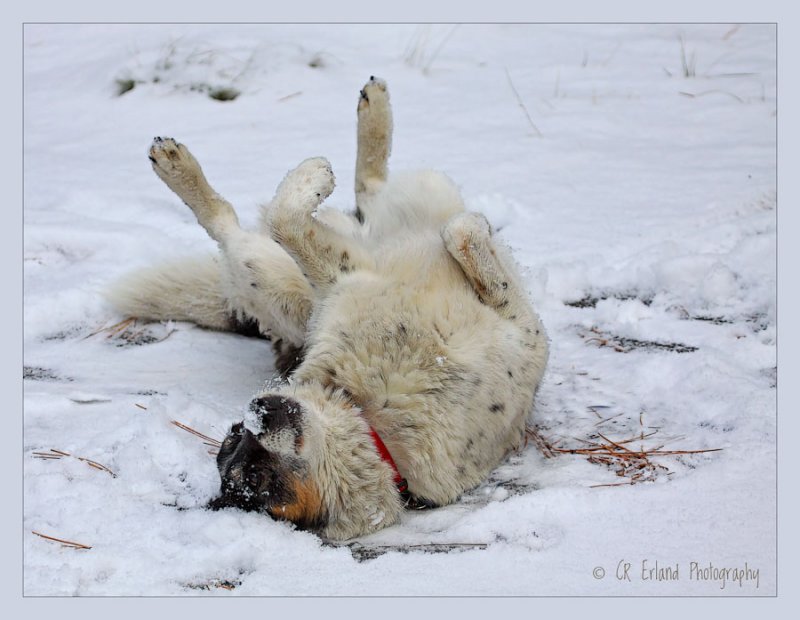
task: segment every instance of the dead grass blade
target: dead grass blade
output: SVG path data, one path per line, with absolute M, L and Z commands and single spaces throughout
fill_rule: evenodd
M 283 102 L 295 97 L 302 95 L 302 91 L 297 91 L 284 96 L 278 99 L 277 102 Z
M 172 420 L 171 424 L 203 440 L 205 444 L 214 448 L 219 448 L 222 442 L 203 434 L 196 430 L 176 420 Z
M 536 427 L 532 426 L 528 426 L 526 429 L 525 440 L 525 446 L 527 446 L 528 441 L 532 440 L 537 446 L 546 458 L 553 458 L 557 455 L 553 451 L 549 442 L 545 440 Z
M 604 484 L 590 485 L 589 488 L 611 487 L 620 486 L 629 486 L 636 483 L 635 479 L 627 482 L 611 483 Z
M 51 541 L 60 543 L 63 546 L 76 549 L 88 550 L 93 547 L 79 543 L 50 536 L 41 533 L 36 531 L 32 531 L 32 534 L 36 535 L 44 539 Z
M 66 457 L 74 458 L 85 463 L 93 468 L 107 473 L 116 479 L 117 475 L 113 471 L 103 464 L 87 458 L 73 455 L 67 452 L 50 448 L 49 452 L 33 452 L 33 457 L 35 458 L 47 460 L 57 460 Z
M 595 424 L 595 426 L 599 426 L 617 418 L 625 414 L 622 412 L 618 414 L 607 418 L 604 418 L 599 421 Z
M 531 127 L 539 138 L 543 135 L 533 121 L 513 82 L 510 74 L 507 68 L 505 70 L 509 85 L 519 105 L 523 111 Z
M 130 317 L 113 325 L 106 327 L 102 327 L 94 331 L 85 337 L 83 339 L 87 339 L 100 333 L 104 332 L 108 332 L 107 338 L 108 338 L 124 330 L 130 326 L 135 325 L 137 318 L 135 317 Z
M 736 24 L 726 32 L 722 38 L 722 40 L 727 40 L 730 38 L 740 30 L 741 26 L 741 24 Z
M 157 338 L 153 336 L 147 337 L 147 325 L 137 330 L 133 330 L 138 321 L 138 317 L 129 317 L 111 326 L 99 328 L 83 338 L 84 340 L 102 333 L 106 333 L 106 339 L 110 339 L 116 337 L 126 341 L 131 344 L 136 344 L 140 343 L 142 339 L 146 338 L 146 344 L 150 344 L 162 342 L 171 336 L 177 329 L 171 328 L 162 338 Z
M 598 436 L 608 443 L 617 448 L 631 454 L 635 453 L 621 444 L 614 442 L 598 432 Z
M 684 91 L 679 91 L 680 95 L 690 98 L 698 98 L 706 96 L 712 94 L 720 94 L 728 96 L 734 99 L 740 103 L 745 103 L 743 99 L 737 95 L 728 91 L 718 89 L 709 90 L 697 93 L 692 93 Z

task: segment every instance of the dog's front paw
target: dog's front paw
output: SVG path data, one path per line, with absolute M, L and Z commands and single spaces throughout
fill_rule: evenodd
M 171 138 L 155 137 L 149 150 L 149 158 L 154 168 L 158 171 L 168 174 L 173 174 L 177 171 L 181 171 L 198 165 L 195 159 L 184 145 L 177 142 Z
M 156 173 L 170 187 L 177 192 L 187 183 L 196 182 L 203 178 L 199 164 L 186 147 L 171 138 L 155 137 L 149 151 L 149 158 Z

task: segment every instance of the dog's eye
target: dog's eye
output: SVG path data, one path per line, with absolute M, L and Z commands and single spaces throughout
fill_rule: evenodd
M 234 425 L 233 425 L 229 431 L 229 435 L 241 435 L 243 432 L 244 428 L 243 423 L 238 423 Z

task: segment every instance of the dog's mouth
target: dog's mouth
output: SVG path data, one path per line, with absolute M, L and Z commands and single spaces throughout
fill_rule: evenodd
M 209 501 L 206 507 L 211 510 L 219 510 L 227 508 L 236 508 L 250 512 L 266 512 L 267 504 L 258 500 L 257 496 L 246 489 L 234 488 Z
M 269 493 L 266 489 L 265 478 L 265 468 L 269 456 L 267 452 L 258 442 L 255 435 L 243 426 L 243 422 L 233 425 L 220 448 L 217 458 L 217 464 L 221 479 L 221 494 L 207 503 L 208 508 L 214 510 L 233 507 L 248 511 L 266 511 Z

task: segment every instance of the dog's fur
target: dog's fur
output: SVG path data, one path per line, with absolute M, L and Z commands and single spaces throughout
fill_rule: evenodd
M 188 148 L 170 139 L 156 138 L 149 153 L 155 172 L 192 210 L 222 251 L 218 259 L 164 266 L 135 274 L 118 285 L 110 297 L 120 311 L 143 318 L 188 320 L 212 328 L 237 330 L 254 322 L 276 347 L 278 367 L 290 378 L 285 385 L 258 395 L 250 405 L 261 426 L 253 432 L 240 423 L 233 426 L 220 449 L 221 496 L 210 504 L 215 508 L 232 506 L 265 512 L 337 540 L 370 533 L 397 521 L 404 504 L 394 481 L 394 470 L 379 454 L 369 428 L 383 439 L 417 504 L 444 505 L 478 484 L 520 443 L 547 357 L 547 338 L 504 248 L 494 243 L 489 224 L 482 215 L 465 212 L 458 190 L 446 176 L 430 171 L 386 177 L 393 125 L 386 84 L 371 77 L 359 97 L 355 216 L 318 208 L 334 187 L 334 176 L 325 158 L 308 159 L 286 175 L 271 203 L 264 208 L 260 232 L 242 231 L 233 208 L 211 188 Z

